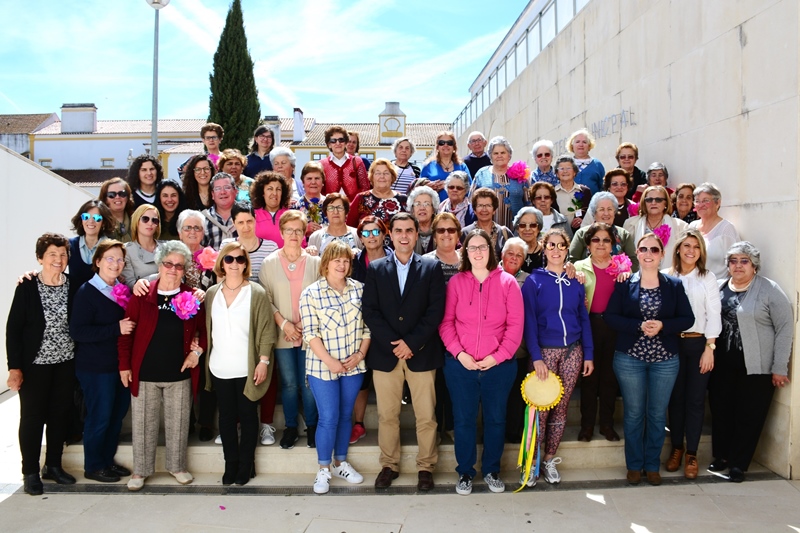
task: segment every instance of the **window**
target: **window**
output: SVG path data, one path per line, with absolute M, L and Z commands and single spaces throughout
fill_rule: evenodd
M 541 15 L 542 47 L 544 48 L 555 37 L 556 31 L 554 3 L 551 3 Z
M 526 60 L 527 50 L 527 44 L 528 34 L 526 33 L 524 37 L 521 39 L 517 45 L 516 54 L 516 75 L 519 76 L 522 72 L 527 64 L 527 58 Z
M 488 93 L 487 108 L 494 101 L 494 97 L 496 97 L 496 73 L 493 73 L 490 77 L 487 86 Z
M 506 63 L 507 62 L 503 61 L 498 69 L 497 79 L 498 85 L 498 89 L 497 93 L 499 94 L 504 91 L 507 85 L 506 74 Z
M 538 17 L 529 30 L 527 42 L 528 48 L 527 60 L 530 62 L 540 53 L 540 27 Z
M 573 0 L 557 0 L 557 4 L 556 8 L 557 12 L 557 22 L 558 32 L 562 31 L 567 24 L 571 21 L 574 16 L 573 9 Z
M 508 55 L 506 63 L 507 71 L 507 81 L 506 85 L 508 85 L 518 76 L 520 71 L 516 70 L 516 64 L 517 50 L 515 46 Z
M 360 156 L 365 158 L 371 162 L 375 161 L 375 152 L 359 152 Z
M 576 12 L 576 13 L 580 11 L 582 9 L 588 4 L 589 0 L 575 0 Z
M 48 168 L 48 169 L 52 167 L 52 159 L 39 159 L 39 163 L 41 167 Z
M 101 167 L 104 168 L 114 168 L 114 158 L 101 158 Z
M 311 160 L 314 161 L 319 161 L 323 159 L 329 155 L 329 152 L 311 152 Z

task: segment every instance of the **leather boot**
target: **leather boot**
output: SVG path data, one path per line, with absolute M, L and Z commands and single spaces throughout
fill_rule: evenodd
M 684 452 L 684 448 L 673 448 L 672 452 L 669 458 L 666 463 L 666 470 L 669 472 L 675 472 L 679 469 Z
M 685 457 L 684 474 L 686 479 L 696 479 L 698 475 L 698 464 L 696 456 L 687 454 Z

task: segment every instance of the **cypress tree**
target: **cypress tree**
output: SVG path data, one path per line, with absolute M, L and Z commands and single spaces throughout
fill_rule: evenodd
M 226 130 L 220 149 L 237 148 L 244 154 L 248 154 L 248 140 L 259 123 L 260 117 L 260 109 L 257 90 L 253 74 L 254 64 L 249 53 L 244 27 L 241 0 L 234 0 L 229 9 L 225 26 L 213 59 L 213 71 L 210 75 L 210 108 L 209 121 L 220 124 Z

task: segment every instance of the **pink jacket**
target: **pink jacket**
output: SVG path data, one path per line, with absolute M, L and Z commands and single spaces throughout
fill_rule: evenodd
M 491 355 L 500 363 L 513 358 L 522 340 L 524 323 L 524 308 L 520 288 L 515 278 L 498 267 L 492 271 L 483 283 L 479 283 L 471 272 L 461 272 L 452 277 L 447 285 L 445 312 L 443 320 L 439 327 L 440 336 L 448 352 L 453 356 L 463 351 L 469 354 L 477 361 Z

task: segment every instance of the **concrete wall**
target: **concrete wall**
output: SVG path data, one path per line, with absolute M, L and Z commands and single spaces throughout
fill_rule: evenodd
M 5 325 L 19 274 L 26 271 L 40 268 L 35 256 L 35 245 L 37 237 L 48 231 L 61 233 L 68 237 L 72 236 L 70 220 L 82 203 L 92 198 L 89 194 L 53 173 L 42 168 L 4 146 L 0 146 L 0 242 L 4 243 L 3 259 L 0 263 L 0 316 L 3 325 L 0 329 L 0 344 L 3 356 L 0 362 L 0 392 L 7 390 L 7 368 L 5 350 Z
M 795 306 L 795 319 L 797 324 L 798 278 L 798 3 L 794 0 L 592 0 L 486 111 L 461 135 L 460 146 L 465 147 L 468 131 L 480 130 L 488 137 L 503 134 L 515 148 L 514 159 L 530 160 L 530 146 L 541 137 L 563 142 L 578 127 L 594 128 L 598 141 L 592 154 L 609 168 L 615 166 L 614 151 L 621 141 L 634 141 L 640 148 L 640 169 L 655 161 L 665 162 L 670 170 L 670 183 L 713 181 L 724 191 L 722 215 L 734 223 L 743 237 L 753 242 L 762 252 L 763 274 L 777 281 Z M 800 436 L 800 385 L 777 391 L 756 459 L 783 476 L 792 475 L 800 460 Z M 799 365 L 793 364 L 790 373 L 800 383 Z

